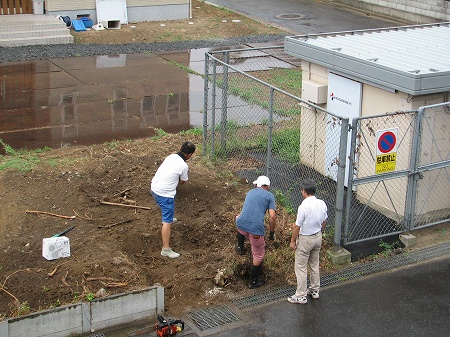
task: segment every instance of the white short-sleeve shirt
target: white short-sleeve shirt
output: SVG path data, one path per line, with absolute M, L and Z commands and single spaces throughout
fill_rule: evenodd
M 151 184 L 151 190 L 158 195 L 164 197 L 174 198 L 176 194 L 176 189 L 180 179 L 184 181 L 188 181 L 188 166 L 186 162 L 177 154 L 168 155 L 158 169 L 155 175 L 152 179 Z
M 300 227 L 300 235 L 311 235 L 316 233 L 320 231 L 322 224 L 327 218 L 327 207 L 324 201 L 313 196 L 308 196 L 310 197 L 305 198 L 298 208 L 296 223 L 296 225 Z

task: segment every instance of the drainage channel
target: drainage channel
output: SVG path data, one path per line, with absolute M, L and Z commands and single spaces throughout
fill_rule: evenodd
M 349 267 L 338 272 L 321 276 L 321 287 L 329 286 L 352 280 L 378 272 L 390 270 L 400 267 L 414 264 L 450 254 L 450 242 L 447 243 L 411 252 L 405 252 L 391 257 L 383 258 L 362 264 Z M 233 300 L 233 304 L 240 309 L 244 309 L 252 306 L 264 304 L 288 297 L 297 289 L 294 285 L 284 287 L 257 294 L 244 298 Z
M 347 268 L 338 272 L 321 276 L 321 286 L 324 287 L 333 285 L 352 280 L 378 272 L 390 270 L 396 268 L 426 261 L 435 258 L 450 255 L 450 242 L 447 243 L 411 252 L 407 252 L 389 257 L 376 260 Z M 190 318 L 195 325 L 202 331 L 208 329 L 217 327 L 226 324 L 242 320 L 239 315 L 235 313 L 227 306 L 222 305 L 217 307 L 211 307 L 207 309 L 194 311 L 190 313 Z M 296 287 L 292 285 L 268 290 L 248 297 L 232 300 L 232 303 L 239 309 L 244 309 L 259 305 L 265 304 L 286 298 L 295 292 Z
M 355 279 L 375 273 L 390 270 L 396 268 L 426 261 L 435 258 L 450 255 L 450 242 L 443 244 L 411 252 L 404 252 L 404 253 L 352 266 L 344 269 L 338 272 L 321 276 L 321 286 L 324 287 L 334 285 Z M 245 320 L 226 305 L 217 305 L 219 306 L 210 307 L 193 311 L 189 313 L 189 318 L 192 324 L 196 326 L 201 331 L 217 328 L 227 324 L 243 321 Z M 231 301 L 235 308 L 240 309 L 246 309 L 255 306 L 269 303 L 286 298 L 294 293 L 296 287 L 293 285 L 272 289 L 243 298 L 237 299 Z M 87 336 L 90 337 L 106 337 L 103 333 Z
M 217 327 L 226 324 L 239 321 L 242 319 L 228 307 L 224 305 L 219 305 L 221 306 L 211 307 L 204 309 L 198 310 L 190 313 L 190 318 L 200 331 Z

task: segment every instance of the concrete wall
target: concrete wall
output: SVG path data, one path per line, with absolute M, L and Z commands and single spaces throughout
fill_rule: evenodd
M 345 4 L 350 6 L 379 14 L 401 19 L 407 21 L 419 24 L 442 22 L 450 21 L 450 1 L 440 0 L 358 0 L 335 0 L 336 2 Z
M 326 143 L 326 127 L 327 119 L 320 116 L 307 105 L 301 105 L 302 110 L 301 112 L 302 120 L 300 134 L 300 146 L 301 160 L 302 164 L 306 165 L 325 175 L 324 169 L 325 165 L 325 148 L 320 148 L 314 144 L 317 139 L 323 139 L 322 143 Z M 328 68 L 309 62 L 302 60 L 302 81 L 309 81 L 315 83 L 328 85 Z M 326 104 L 316 104 L 321 107 L 326 107 Z
M 66 337 L 77 335 L 126 323 L 145 318 L 153 317 L 164 311 L 164 288 L 159 286 L 155 286 L 143 290 L 111 296 L 107 298 L 97 299 L 90 302 L 81 303 L 65 306 L 28 315 L 13 318 L 0 322 L 0 337 L 23 337 L 27 336 L 40 337 Z
M 185 19 L 189 18 L 190 12 L 190 0 L 126 0 L 128 22 L 160 21 L 177 20 Z M 78 1 L 68 0 L 45 0 L 45 14 L 53 16 L 69 16 L 72 20 L 77 18 L 77 15 L 88 14 L 95 24 L 97 21 L 96 4 L 96 0 L 82 0 Z

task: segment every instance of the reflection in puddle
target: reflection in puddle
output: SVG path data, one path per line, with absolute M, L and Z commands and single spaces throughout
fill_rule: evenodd
M 159 128 L 168 133 L 176 133 L 203 125 L 204 81 L 202 76 L 188 73 L 181 65 L 202 73 L 204 69 L 204 55 L 209 49 L 152 54 L 140 54 L 87 57 L 16 62 L 0 63 L 0 139 L 14 148 L 26 148 L 31 149 L 47 147 L 55 148 L 103 143 L 109 141 L 153 137 Z M 265 63 L 265 69 L 293 66 L 265 53 L 242 52 L 234 62 L 241 70 L 265 70 L 258 67 Z M 234 96 L 232 105 L 227 107 L 227 113 L 230 118 L 235 118 L 238 123 L 255 123 L 254 117 L 242 115 L 242 109 L 249 104 Z M 254 62 L 253 57 L 265 58 L 265 62 Z M 221 100 L 221 91 L 217 90 L 217 101 Z M 5 151 L 0 149 L 0 155 Z
M 106 141 L 150 137 L 155 135 L 155 129 L 162 129 L 166 132 L 179 132 L 201 125 L 190 121 L 190 113 L 199 114 L 203 104 L 203 80 L 201 76 L 190 74 L 169 62 L 164 57 L 148 54 L 122 55 L 104 56 L 5 63 L 0 63 L 0 139 L 15 148 L 65 147 L 77 144 L 87 144 L 102 143 Z M 169 54 L 185 65 L 190 63 L 190 51 Z M 190 86 L 192 75 L 200 79 Z M 192 99 L 197 110 L 190 111 Z

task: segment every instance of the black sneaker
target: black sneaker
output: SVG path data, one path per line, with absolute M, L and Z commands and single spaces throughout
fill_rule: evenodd
M 248 284 L 248 288 L 251 289 L 257 288 L 263 286 L 265 283 L 266 282 L 262 280 L 258 280 L 256 281 L 252 281 Z

